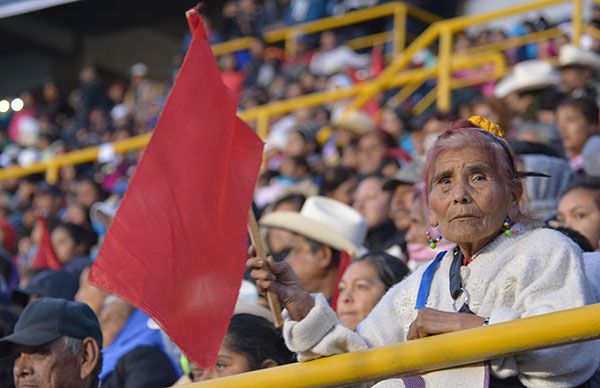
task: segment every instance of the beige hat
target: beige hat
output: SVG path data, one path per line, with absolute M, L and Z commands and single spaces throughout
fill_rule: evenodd
M 594 52 L 582 49 L 572 44 L 567 44 L 562 46 L 559 52 L 559 62 L 558 69 L 570 66 L 584 66 L 592 68 L 597 71 L 600 70 L 600 56 Z
M 340 128 L 348 130 L 360 136 L 369 132 L 374 129 L 374 124 L 371 118 L 366 114 L 360 111 L 354 111 L 347 111 L 342 113 L 337 117 L 332 120 L 332 124 L 335 129 Z
M 550 63 L 543 60 L 530 60 L 518 63 L 514 66 L 512 71 L 495 86 L 494 95 L 497 98 L 504 98 L 514 92 L 532 91 L 549 87 L 557 86 L 559 82 L 559 76 Z
M 367 223 L 363 216 L 352 208 L 336 200 L 320 196 L 313 196 L 306 200 L 300 212 L 282 211 L 276 211 L 266 215 L 260 220 L 260 225 L 268 227 L 275 227 L 288 230 L 338 250 L 347 252 L 353 256 L 364 253 L 363 243 L 368 229 Z

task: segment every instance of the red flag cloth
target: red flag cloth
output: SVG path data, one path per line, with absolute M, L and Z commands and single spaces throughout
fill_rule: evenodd
M 89 275 L 91 283 L 121 297 L 150 315 L 194 362 L 205 368 L 213 365 L 231 318 L 245 268 L 248 215 L 261 161 L 263 144 L 248 126 L 236 117 L 236 101 L 223 84 L 198 14 L 190 11 L 188 17 L 193 39 L 186 57 L 151 139 L 139 164 Z
M 37 221 L 38 225 L 41 229 L 41 237 L 37 253 L 33 260 L 31 267 L 36 270 L 45 269 L 49 269 L 58 270 L 62 269 L 63 265 L 58 258 L 53 247 L 47 222 L 43 216 L 39 216 Z

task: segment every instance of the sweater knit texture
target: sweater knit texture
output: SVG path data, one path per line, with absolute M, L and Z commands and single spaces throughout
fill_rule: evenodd
M 477 316 L 488 317 L 491 324 L 583 306 L 595 302 L 595 298 L 584 273 L 581 250 L 569 239 L 558 232 L 547 229 L 526 230 L 519 226 L 523 232 L 517 236 L 500 235 L 481 250 L 469 265 L 461 267 L 461 280 L 470 297 L 469 307 Z M 355 332 L 341 325 L 321 294 L 315 297 L 316 305 L 302 321 L 285 321 L 284 336 L 289 349 L 297 353 L 300 361 L 347 352 L 351 352 L 405 341 L 410 326 L 417 316 L 415 305 L 422 274 L 427 266 L 422 267 L 388 291 Z M 534 387 L 566 387 L 581 384 L 593 375 L 600 362 L 600 346 L 595 340 L 582 343 L 530 352 L 491 361 L 491 373 L 500 379 L 517 376 L 524 385 Z M 453 313 L 453 301 L 449 291 L 449 268 L 454 256 L 447 252 L 434 275 L 426 307 Z

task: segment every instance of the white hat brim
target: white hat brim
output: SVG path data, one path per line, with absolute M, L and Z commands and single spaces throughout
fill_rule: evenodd
M 260 221 L 261 226 L 281 228 L 303 236 L 315 241 L 329 246 L 338 250 L 347 252 L 353 256 L 355 256 L 359 253 L 360 247 L 356 247 L 352 242 L 336 233 L 329 228 L 311 219 L 306 218 L 297 212 L 287 211 L 278 211 L 265 215 Z

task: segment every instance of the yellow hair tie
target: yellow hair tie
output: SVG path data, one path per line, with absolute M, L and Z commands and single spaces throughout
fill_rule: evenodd
M 496 123 L 492 122 L 481 116 L 471 116 L 468 120 L 482 129 L 501 138 L 504 138 L 504 132 L 502 128 Z

